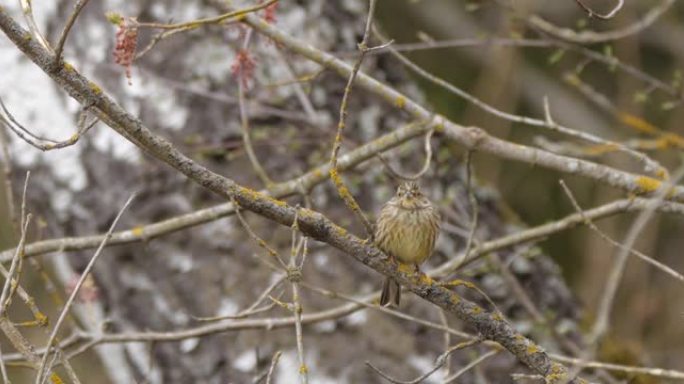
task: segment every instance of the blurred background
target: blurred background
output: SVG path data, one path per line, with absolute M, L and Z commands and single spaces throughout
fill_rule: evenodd
M 545 97 L 555 122 L 641 149 L 672 171 L 681 167 L 682 125 L 681 85 L 684 54 L 684 7 L 679 1 L 631 0 L 609 21 L 591 18 L 573 1 L 379 0 L 376 16 L 378 26 L 395 48 L 426 70 L 502 111 L 543 119 Z M 248 160 L 240 126 L 236 57 L 247 33 L 241 26 L 210 26 L 167 38 L 133 65 L 131 84 L 113 58 L 116 28 L 104 18 L 109 10 L 140 21 L 177 22 L 221 13 L 219 2 L 169 0 L 107 1 L 90 2 L 71 33 L 65 58 L 158 134 L 171 139 L 181 151 L 216 171 L 257 190 L 265 187 Z M 95 267 L 94 297 L 77 304 L 82 315 L 65 329 L 104 329 L 113 332 L 178 330 L 199 325 L 193 317 L 231 314 L 248 306 L 275 277 L 254 255 L 262 253 L 233 216 L 144 242 L 109 248 Z M 8 176 L 17 207 L 27 169 L 31 171 L 27 207 L 34 216 L 29 241 L 103 233 L 132 191 L 140 193 L 118 229 L 149 224 L 224 202 L 148 156 L 100 123 L 72 147 L 43 153 L 3 130 L 10 151 L 11 171 L 0 176 L 0 251 L 14 247 L 18 238 L 8 217 Z M 246 101 L 254 153 L 275 183 L 292 179 L 329 160 L 345 80 L 254 33 L 247 48 L 255 63 L 254 74 L 246 79 Z M 292 328 L 221 333 L 179 342 L 118 344 L 82 354 L 73 361 L 86 382 L 249 383 L 266 367 L 276 350 L 284 351 L 277 382 L 295 382 L 297 362 Z M 401 378 L 417 377 L 443 350 L 442 332 L 366 310 L 306 327 L 305 342 L 313 383 L 382 382 L 363 365 L 367 360 Z M 616 250 L 593 232 L 583 227 L 561 232 L 533 245 L 499 252 L 544 314 L 570 329 L 567 336 L 581 346 L 581 335 L 590 327 Z M 479 242 L 558 219 L 575 211 L 557 181 L 564 178 L 585 210 L 624 197 L 623 192 L 587 180 L 475 152 L 472 162 L 481 218 L 475 235 Z M 630 261 L 616 300 L 609 334 L 602 344 L 597 360 L 684 370 L 684 304 L 681 283 L 635 259 Z M 564 136 L 497 117 L 408 70 L 386 50 L 368 55 L 361 69 L 463 126 L 476 126 L 500 138 L 584 158 L 641 174 L 645 169 L 624 154 L 574 141 Z M 63 141 L 75 132 L 79 108 L 4 37 L 0 39 L 0 96 L 14 117 L 35 133 Z M 356 57 L 367 11 L 367 1 L 345 0 L 337 2 L 280 0 L 275 13 L 276 26 L 351 63 Z M 447 224 L 430 265 L 435 268 L 464 248 L 472 213 L 465 188 L 464 150 L 435 135 L 433 163 L 420 184 L 443 211 Z M 23 273 L 22 284 L 52 320 L 58 313 L 59 303 L 92 255 L 92 251 L 40 255 Z M 359 297 L 379 289 L 382 277 L 329 247 L 313 242 L 303 276 L 311 284 Z M 360 89 L 353 89 L 343 153 L 412 121 L 409 116 Z M 461 277 L 477 282 L 523 332 L 551 351 L 564 351 L 512 298 L 491 259 L 485 259 L 463 271 Z M 635 248 L 680 271 L 684 271 L 682 217 L 657 213 L 640 236 Z M 360 165 L 344 176 L 364 210 L 372 215 L 393 194 L 397 183 L 376 158 Z M 341 202 L 328 181 L 311 190 L 308 200 L 293 196 L 287 202 L 308 204 L 360 236 L 364 230 Z M 463 383 L 511 383 L 510 373 L 523 371 L 507 353 L 502 353 L 463 377 Z M 55 41 L 72 8 L 73 0 L 34 3 L 35 18 L 50 41 Z M 408 174 L 419 170 L 424 159 L 422 140 L 415 139 L 385 154 L 392 165 Z M 558 39 L 540 20 L 577 32 L 578 38 L 639 25 L 645 27 L 618 39 L 582 43 Z M 246 212 L 248 223 L 270 244 L 286 256 L 291 232 Z M 602 231 L 621 242 L 634 219 L 633 214 L 623 214 L 597 222 Z M 402 311 L 440 323 L 438 310 L 412 296 Z M 314 312 L 345 304 L 305 290 L 304 312 Z M 31 317 L 22 302 L 14 301 L 11 315 L 15 321 Z M 606 13 L 615 5 L 610 1 L 583 1 L 598 13 Z M 453 370 L 473 359 L 472 350 L 453 355 Z M 25 330 L 37 346 L 46 341 L 44 329 Z M 616 377 L 634 383 L 668 382 L 644 376 Z M 156 31 L 140 29 L 138 47 L 145 47 Z M 11 367 L 19 382 L 30 382 L 30 370 Z M 664 12 L 650 26 L 643 25 L 645 16 L 661 8 Z M 262 317 L 288 317 L 288 311 L 277 307 Z M 9 12 L 21 20 L 19 5 L 10 4 Z M 3 337 L 2 353 L 13 350 Z M 276 292 L 289 298 L 286 284 Z M 464 326 L 451 318 L 450 325 L 459 329 Z

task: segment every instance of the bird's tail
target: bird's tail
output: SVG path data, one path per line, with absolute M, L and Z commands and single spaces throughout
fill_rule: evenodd
M 380 301 L 380 306 L 394 306 L 399 307 L 401 296 L 401 286 L 395 281 L 388 277 L 386 277 L 384 281 Z

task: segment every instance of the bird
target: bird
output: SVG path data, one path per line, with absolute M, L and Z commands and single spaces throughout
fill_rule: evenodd
M 417 273 L 419 270 L 419 266 L 429 258 L 433 251 L 440 227 L 440 216 L 435 206 L 422 192 L 418 184 L 413 181 L 401 184 L 392 198 L 384 204 L 377 218 L 374 233 L 375 243 L 378 248 L 395 260 L 404 264 L 413 264 Z M 386 276 L 383 286 L 380 302 L 382 306 L 400 306 L 401 288 L 397 282 Z

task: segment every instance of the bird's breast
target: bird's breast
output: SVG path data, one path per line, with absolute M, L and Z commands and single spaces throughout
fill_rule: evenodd
M 380 247 L 403 263 L 409 264 L 413 263 L 420 264 L 426 260 L 432 252 L 436 235 L 436 229 L 431 221 L 430 214 L 432 213 L 425 210 L 402 210 L 400 209 L 395 211 L 393 217 L 389 218 L 384 229 L 387 233 L 383 233 L 380 239 Z

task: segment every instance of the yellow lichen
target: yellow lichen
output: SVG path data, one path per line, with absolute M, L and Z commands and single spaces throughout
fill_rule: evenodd
M 329 173 L 331 179 L 335 185 L 340 196 L 347 204 L 353 211 L 358 212 L 361 210 L 360 207 L 351 194 L 351 193 L 342 180 L 338 173 L 336 168 L 332 168 Z
M 638 187 L 638 193 L 650 193 L 655 191 L 659 189 L 662 183 L 658 180 L 650 177 L 645 176 L 641 176 L 636 179 L 636 183 Z
M 567 382 L 567 377 L 568 375 L 566 369 L 557 363 L 553 363 L 549 374 L 546 375 L 545 378 L 546 383 L 552 384 L 557 383 L 563 383 Z M 586 383 L 586 381 L 580 379 L 580 383 Z
M 97 95 L 98 95 L 102 94 L 102 90 L 98 85 L 91 81 L 90 83 L 89 81 L 89 88 Z
M 300 218 L 311 217 L 315 216 L 314 215 L 314 212 L 310 210 L 305 208 L 301 208 L 298 214 Z
M 539 352 L 540 350 L 538 346 L 534 344 L 530 344 L 527 348 L 526 351 L 528 355 L 531 355 Z
M 566 82 L 570 85 L 578 85 L 580 82 L 579 77 L 573 74 L 571 74 L 565 77 Z
M 64 70 L 68 72 L 72 72 L 74 71 L 74 67 L 69 63 L 68 62 L 64 62 Z
M 492 316 L 492 319 L 496 321 L 503 321 L 503 317 L 499 312 L 495 312 Z
M 343 237 L 347 235 L 347 231 L 343 228 L 338 226 L 334 229 L 336 229 L 337 235 Z
M 261 192 L 253 190 L 249 188 L 241 187 L 238 192 L 239 193 L 246 196 L 252 200 L 265 200 L 269 202 L 278 206 L 283 207 L 288 206 L 285 202 L 274 198 Z
M 37 312 L 34 316 L 37 323 L 41 326 L 46 326 L 48 323 L 48 317 L 41 312 Z
M 585 149 L 584 151 L 587 155 L 596 156 L 614 152 L 618 150 L 619 146 L 616 144 L 609 143 L 611 144 L 604 144 L 591 146 Z
M 684 147 L 684 138 L 681 136 L 675 133 L 663 133 L 662 138 L 672 145 L 680 148 Z
M 433 279 L 429 276 L 425 274 L 421 274 L 419 277 L 419 279 L 420 283 L 425 284 L 432 284 L 434 283 Z
M 668 178 L 668 173 L 666 169 L 664 168 L 659 168 L 655 173 L 657 177 L 663 180 L 667 180 Z
M 308 367 L 304 364 L 302 364 L 299 369 L 299 373 L 301 374 L 305 374 L 308 373 Z
M 464 286 L 468 288 L 473 289 L 476 287 L 473 283 L 469 282 L 459 279 L 455 279 L 443 284 L 444 286 L 449 287 L 455 287 Z
M 268 195 L 263 194 L 259 192 L 257 192 L 257 196 L 260 197 L 262 197 L 272 203 L 278 206 L 283 207 L 288 205 L 284 202 L 284 201 L 276 199 Z
M 475 306 L 472 310 L 472 314 L 475 315 L 479 314 L 483 312 L 483 309 L 481 307 L 477 306 Z
M 50 381 L 54 384 L 62 384 L 64 383 L 62 379 L 55 373 L 52 373 L 50 376 Z
M 137 226 L 133 228 L 132 229 L 131 231 L 134 236 L 138 237 L 142 236 L 144 232 L 144 228 L 141 226 Z
M 659 129 L 650 123 L 638 117 L 628 113 L 624 113 L 620 115 L 620 119 L 624 124 L 629 126 L 641 132 L 648 133 L 655 133 L 659 132 Z
M 406 98 L 403 96 L 398 96 L 395 101 L 395 105 L 399 108 L 404 108 L 406 103 Z

